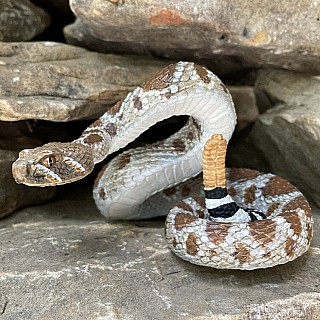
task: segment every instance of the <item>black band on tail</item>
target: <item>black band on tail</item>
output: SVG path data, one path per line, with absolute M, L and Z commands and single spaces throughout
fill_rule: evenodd
M 227 189 L 225 188 L 220 187 L 216 187 L 216 188 L 209 190 L 205 190 L 205 198 L 210 199 L 221 199 L 227 196 L 228 194 Z
M 235 202 L 229 202 L 231 203 L 224 204 L 212 209 L 208 209 L 208 211 L 211 217 L 216 218 L 229 218 L 231 217 L 238 211 L 239 207 Z

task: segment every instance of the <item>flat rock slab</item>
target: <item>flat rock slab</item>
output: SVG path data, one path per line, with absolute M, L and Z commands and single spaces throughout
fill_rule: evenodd
M 319 265 L 320 261 L 319 212 L 315 210 L 316 228 L 312 246 L 308 253 L 291 263 L 270 269 L 247 272 L 218 270 L 196 266 L 181 260 L 172 254 L 167 247 L 164 237 L 163 220 L 108 223 L 98 212 L 91 198 L 90 190 L 74 189 L 61 189 L 64 196 L 60 201 L 43 206 L 31 207 L 20 211 L 1 222 L 0 232 L 1 242 L 0 265 L 0 309 L 1 319 L 159 319 L 224 319 L 240 320 L 277 319 L 320 319 L 320 278 Z
M 221 56 L 225 56 L 224 63 L 228 65 L 228 60 L 238 60 L 238 64 L 244 64 L 255 67 L 262 66 L 279 66 L 289 69 L 316 73 L 320 72 L 319 59 L 319 13 L 320 9 L 318 1 L 311 1 L 303 0 L 293 6 L 289 0 L 285 1 L 271 2 L 267 0 L 243 1 L 244 0 L 229 1 L 207 0 L 195 3 L 189 0 L 150 0 L 137 2 L 133 0 L 70 0 L 70 6 L 80 21 L 76 23 L 75 28 L 67 28 L 65 33 L 69 41 L 108 52 L 116 47 L 116 42 L 122 51 L 155 54 L 163 57 L 177 59 L 187 59 L 213 61 Z
M 7 121 L 14 121 L 26 119 L 40 119 L 54 121 L 67 121 L 93 117 L 102 114 L 109 107 L 124 97 L 128 92 L 137 87 L 169 63 L 160 60 L 137 57 L 129 57 L 117 55 L 107 55 L 90 52 L 84 49 L 52 42 L 34 42 L 32 43 L 0 43 L 0 68 L 1 72 L 0 85 L 0 120 Z
M 27 0 L 7 0 L 0 2 L 0 41 L 25 41 L 30 40 L 44 31 L 46 27 L 50 24 L 50 18 L 48 14 L 41 8 L 34 5 L 31 1 Z
M 232 166 L 248 167 L 255 168 L 261 171 L 269 171 L 285 178 L 298 187 L 311 200 L 320 207 L 320 195 L 319 191 L 320 171 L 319 167 L 320 149 L 319 141 L 320 137 L 320 90 L 320 79 L 316 76 L 310 76 L 292 72 L 272 70 L 262 70 L 259 74 L 256 85 L 259 109 L 265 112 L 258 116 L 253 128 L 244 139 L 236 141 L 228 156 Z

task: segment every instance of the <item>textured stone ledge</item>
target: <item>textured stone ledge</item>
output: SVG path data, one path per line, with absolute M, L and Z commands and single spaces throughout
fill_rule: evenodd
M 64 198 L 57 202 L 22 210 L 1 221 L 0 310 L 2 319 L 104 319 L 213 319 L 223 320 L 294 319 L 318 319 L 320 315 L 319 270 L 320 255 L 319 220 L 319 211 L 315 210 L 315 237 L 308 253 L 291 263 L 270 269 L 243 272 L 218 270 L 195 266 L 181 260 L 172 254 L 167 248 L 164 238 L 162 220 L 108 223 L 97 211 L 91 199 L 90 190 L 83 191 L 73 187 L 73 191 L 63 190 Z

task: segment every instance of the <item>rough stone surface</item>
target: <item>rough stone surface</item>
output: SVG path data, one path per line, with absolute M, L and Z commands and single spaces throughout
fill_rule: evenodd
M 227 86 L 235 105 L 237 116 L 237 124 L 236 131 L 241 131 L 251 123 L 255 121 L 259 113 L 257 106 L 255 97 L 254 88 L 249 86 Z
M 279 66 L 289 69 L 316 73 L 320 71 L 319 56 L 319 20 L 320 10 L 318 1 L 301 0 L 293 6 L 290 1 L 271 2 L 267 0 L 245 1 L 241 0 L 229 1 L 206 0 L 198 3 L 188 0 L 171 1 L 165 0 L 140 1 L 128 0 L 105 1 L 99 0 L 70 0 L 71 8 L 81 21 L 77 26 L 83 29 L 84 24 L 88 30 L 82 33 L 93 35 L 90 40 L 85 39 L 82 43 L 94 43 L 96 38 L 106 42 L 103 46 L 100 40 L 94 46 L 104 48 L 108 51 L 114 49 L 114 43 L 118 42 L 121 49 L 130 52 L 147 52 L 161 56 L 176 59 L 188 59 L 213 61 L 224 56 L 224 62 L 231 60 L 238 60 L 238 64 L 244 64 L 250 66 Z M 73 29 L 66 30 L 67 37 L 81 42 L 81 30 Z
M 0 87 L 0 120 L 7 121 L 14 121 L 24 119 L 42 119 L 54 121 L 67 121 L 91 117 L 99 115 L 134 88 L 148 79 L 157 71 L 169 63 L 154 59 L 99 54 L 71 46 L 50 42 L 36 42 L 32 43 L 0 43 L 0 66 L 1 70 Z
M 257 99 L 257 105 L 260 112 L 263 112 L 281 103 L 288 105 L 302 106 L 319 106 L 320 92 L 320 76 L 309 76 L 301 73 L 291 72 L 283 70 L 262 69 L 258 72 L 258 76 L 255 85 L 255 91 Z
M 320 79 L 316 77 L 309 77 L 289 72 L 263 71 L 259 76 L 256 88 L 262 110 L 274 106 L 258 117 L 250 133 L 242 140 L 236 140 L 229 157 L 231 165 L 250 167 L 265 171 L 270 171 L 287 179 L 301 189 L 309 199 L 320 205 L 319 183 L 320 177 L 319 161 L 320 157 L 320 125 L 319 100 Z
M 50 18 L 48 14 L 42 9 L 36 6 L 28 0 L 6 0 L 0 2 L 0 41 L 24 41 L 33 39 L 37 35 L 43 32 L 50 23 Z
M 89 190 L 62 187 L 61 192 L 65 197 L 54 203 L 24 209 L 1 221 L 0 286 L 0 305 L 1 319 L 146 319 L 164 320 L 168 319 L 255 320 L 261 319 L 284 320 L 300 319 L 317 320 L 320 315 L 320 281 L 319 266 L 320 260 L 319 211 L 315 211 L 316 229 L 311 249 L 300 258 L 288 264 L 269 269 L 246 272 L 217 270 L 193 265 L 174 256 L 167 247 L 164 237 L 163 220 L 108 223 L 96 210 Z
M 36 204 L 47 202 L 55 196 L 56 192 L 55 188 L 30 188 L 26 186 L 16 184 L 12 176 L 11 169 L 12 163 L 16 160 L 18 153 L 13 151 L 4 150 L 0 150 L 0 218 L 4 217 L 8 215 L 17 209 L 23 207 Z M 1 311 L 1 305 L 0 308 Z
M 73 45 L 86 48 L 92 50 L 103 53 L 116 53 L 121 54 L 125 53 L 142 55 L 147 56 L 157 56 L 157 53 L 150 49 L 135 42 L 119 42 L 119 39 L 112 41 L 106 41 L 96 36 L 93 31 L 78 18 L 74 23 L 69 25 L 64 28 L 64 34 L 67 42 Z M 216 74 L 220 75 L 233 74 L 237 72 L 243 74 L 244 70 L 248 72 L 248 67 L 244 67 L 239 61 L 239 58 L 230 55 L 227 59 L 222 55 L 217 55 L 212 59 L 202 59 L 193 54 L 190 54 L 189 50 L 185 50 L 176 54 L 170 49 L 168 54 L 162 54 L 163 57 L 170 57 L 176 60 L 189 60 L 205 65 Z

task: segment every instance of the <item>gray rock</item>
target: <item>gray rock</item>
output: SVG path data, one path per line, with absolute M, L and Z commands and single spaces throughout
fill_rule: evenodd
M 251 123 L 253 123 L 259 114 L 258 108 L 257 107 L 256 100 L 254 92 L 254 88 L 249 86 L 227 86 L 228 90 L 229 90 L 235 105 L 237 116 L 237 124 L 236 131 L 241 131 Z
M 12 163 L 16 160 L 18 153 L 17 151 L 0 150 L 0 219 L 8 215 L 19 208 L 32 205 L 46 202 L 50 200 L 55 196 L 56 192 L 56 188 L 32 188 L 22 185 L 17 185 L 12 176 L 11 169 Z M 22 145 L 26 143 L 26 138 L 17 141 Z M 31 144 L 34 142 L 33 139 L 30 143 L 33 147 L 35 146 Z M 0 308 L 1 311 L 1 305 Z
M 86 25 L 82 23 L 81 19 L 76 19 L 74 23 L 67 25 L 64 29 L 64 35 L 66 39 L 69 44 L 81 47 L 87 48 L 87 49 L 103 53 L 108 53 L 121 54 L 124 52 L 131 54 L 150 56 L 150 51 L 146 48 L 140 46 L 140 45 L 133 42 L 128 45 L 127 43 L 123 44 L 122 42 L 116 41 L 106 41 L 94 36 L 94 35 Z
M 50 18 L 48 14 L 42 9 L 36 6 L 28 0 L 8 0 L 0 2 L 0 41 L 23 41 L 30 40 L 44 31 L 46 27 L 50 24 Z
M 320 205 L 319 183 L 320 177 L 319 161 L 320 157 L 320 128 L 319 97 L 320 81 L 319 77 L 305 76 L 289 72 L 275 71 L 262 71 L 259 76 L 256 89 L 258 93 L 260 108 L 264 109 L 275 106 L 259 116 L 248 136 L 241 141 L 237 140 L 237 145 L 233 147 L 229 160 L 233 166 L 240 166 L 256 168 L 262 171 L 271 171 L 289 180 L 298 187 L 312 200 L 318 205 Z
M 25 119 L 41 119 L 53 121 L 65 121 L 96 117 L 101 114 L 110 106 L 122 98 L 131 90 L 151 77 L 154 73 L 168 64 L 160 60 L 128 56 L 105 55 L 87 51 L 77 47 L 50 42 L 36 42 L 32 43 L 0 43 L 0 64 L 1 68 L 0 91 L 0 120 L 7 121 L 13 121 Z
M 317 319 L 320 313 L 319 272 L 320 255 L 319 242 L 319 211 L 315 211 L 315 237 L 309 252 L 293 262 L 275 268 L 247 272 L 218 270 L 192 265 L 174 256 L 168 249 L 165 241 L 162 220 L 108 223 L 97 211 L 93 203 L 90 192 L 75 187 L 63 190 L 64 198 L 57 202 L 46 205 L 24 209 L 2 221 L 0 232 L 1 241 L 0 288 L 0 310 L 2 319 L 137 319 L 141 320 L 158 319 L 240 320 L 265 319 Z
M 319 8 L 317 2 L 301 1 L 294 6 L 288 1 L 271 2 L 266 0 L 259 0 L 247 2 L 240 0 L 230 2 L 226 1 L 206 0 L 196 4 L 192 1 L 169 1 L 165 0 L 139 1 L 139 5 L 134 1 L 70 0 L 71 8 L 81 21 L 75 28 L 66 30 L 67 39 L 81 42 L 81 33 L 92 35 L 90 40 L 83 37 L 83 42 L 87 47 L 90 41 L 94 46 L 108 49 L 107 43 L 114 48 L 114 43 L 118 43 L 120 48 L 128 52 L 147 52 L 168 58 L 213 61 L 224 56 L 224 64 L 232 60 L 240 65 L 255 66 L 280 66 L 287 69 L 306 71 L 316 73 L 320 72 L 319 55 Z M 96 44 L 94 38 L 100 39 Z M 84 24 L 87 29 L 84 33 Z M 105 41 L 104 46 L 101 41 Z
M 304 106 L 315 106 L 319 105 L 320 76 L 309 76 L 305 74 L 281 70 L 263 69 L 258 72 L 258 76 L 255 85 L 255 91 L 257 99 L 257 105 L 260 112 L 264 112 L 265 110 L 269 109 L 278 104 L 283 103 L 287 105 Z

